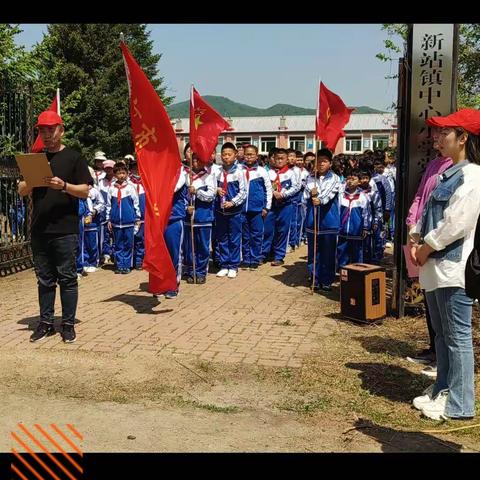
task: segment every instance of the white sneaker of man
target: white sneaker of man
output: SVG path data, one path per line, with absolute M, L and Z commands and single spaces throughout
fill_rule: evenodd
M 87 266 L 89 267 L 84 267 L 84 271 L 88 273 L 92 273 L 97 271 L 96 267 L 92 266 Z
M 236 278 L 237 276 L 237 271 L 232 269 L 229 269 L 228 272 L 228 278 Z
M 421 373 L 421 374 L 426 376 L 432 378 L 436 379 L 437 375 L 437 365 L 435 364 L 431 365 L 429 365 L 422 370 Z
M 414 407 L 419 410 L 422 410 L 423 406 L 427 404 L 433 400 L 433 396 L 432 396 L 434 384 L 432 384 L 423 391 L 422 395 L 414 398 L 413 402 L 412 402 Z
M 222 269 L 215 275 L 218 277 L 226 277 L 228 275 L 229 271 L 229 269 Z
M 429 418 L 434 420 L 438 420 L 447 419 L 445 412 L 446 403 L 448 398 L 448 390 L 441 390 L 438 394 L 433 400 L 427 403 L 422 407 L 421 411 L 423 415 Z

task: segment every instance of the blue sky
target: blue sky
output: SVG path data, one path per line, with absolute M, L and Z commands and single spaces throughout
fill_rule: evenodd
M 220 95 L 241 103 L 263 108 L 279 103 L 286 103 L 298 106 L 314 108 L 318 92 L 318 78 L 322 80 L 329 89 L 340 95 L 347 105 L 353 106 L 366 105 L 380 109 L 387 109 L 396 100 L 397 80 L 385 80 L 385 76 L 396 72 L 397 63 L 383 63 L 375 58 L 376 53 L 384 52 L 383 41 L 387 36 L 377 24 L 149 24 L 155 53 L 163 53 L 158 67 L 167 87 L 168 94 L 175 96 L 175 102 L 188 100 L 191 82 L 202 95 Z M 24 32 L 17 36 L 17 43 L 25 45 L 28 49 L 43 37 L 47 25 L 39 24 L 20 24 Z

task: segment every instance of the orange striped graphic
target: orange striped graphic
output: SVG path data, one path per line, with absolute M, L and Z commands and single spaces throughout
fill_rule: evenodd
M 12 478 L 24 480 L 28 480 L 35 477 L 38 480 L 61 480 L 58 476 L 32 449 L 17 433 L 11 431 L 11 437 L 28 453 L 20 453 L 13 446 L 11 451 L 14 456 L 11 465 Z M 78 480 L 78 473 L 69 471 L 72 466 L 83 475 L 83 468 L 72 458 L 72 454 L 67 453 L 57 441 L 44 429 L 39 424 L 34 424 L 35 428 L 49 441 L 43 444 L 39 437 L 34 435 L 22 422 L 17 425 L 21 431 L 33 444 L 37 448 L 44 452 L 50 461 L 71 480 Z M 83 441 L 83 437 L 71 423 L 66 425 L 70 431 L 68 436 L 58 427 L 54 423 L 49 426 L 76 452 L 83 458 L 83 452 L 71 438 L 70 432 L 77 438 Z M 64 465 L 58 459 L 58 453 L 61 453 L 68 461 L 71 465 Z M 44 471 L 38 469 L 36 463 L 42 467 Z M 20 467 L 23 467 L 23 474 Z
M 34 468 L 22 457 L 19 455 L 17 451 L 13 448 L 12 447 L 12 451 L 17 458 L 33 473 L 38 480 L 44 480 L 44 478 L 38 474 Z M 12 466 L 13 467 L 14 467 L 13 463 Z
M 26 477 L 17 469 L 13 463 L 11 465 L 11 469 L 23 480 L 28 480 L 27 477 Z
M 64 451 L 62 447 L 38 424 L 33 425 L 56 447 L 70 462 L 81 473 L 83 473 L 83 471 L 81 467 L 72 459 L 68 453 Z
M 67 426 L 72 432 L 75 435 L 82 441 L 83 441 L 83 436 L 75 429 L 73 425 L 69 424 L 67 424 Z
M 55 424 L 51 424 L 51 427 L 73 448 L 79 455 L 83 457 L 83 452 L 69 439 L 65 435 Z

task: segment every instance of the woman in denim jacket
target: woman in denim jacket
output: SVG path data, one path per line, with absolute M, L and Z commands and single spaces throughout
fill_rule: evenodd
M 445 117 L 433 117 L 427 120 L 427 124 L 438 128 L 434 134 L 441 155 L 452 159 L 453 165 L 442 174 L 426 205 L 421 218 L 412 233 L 416 243 L 412 247 L 412 257 L 420 267 L 420 284 L 425 291 L 434 331 L 437 357 L 437 381 L 412 402 L 426 417 L 437 420 L 451 418 L 466 419 L 475 416 L 474 363 L 471 321 L 473 300 L 465 294 L 465 263 L 473 247 L 475 227 L 480 209 L 480 111 L 472 109 L 463 109 Z

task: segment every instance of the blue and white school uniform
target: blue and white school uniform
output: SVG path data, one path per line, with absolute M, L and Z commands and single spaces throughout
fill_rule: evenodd
M 296 177 L 296 181 L 299 186 L 297 193 L 293 196 L 292 201 L 293 208 L 291 224 L 290 225 L 289 238 L 288 243 L 292 249 L 293 248 L 298 247 L 300 243 L 298 235 L 298 226 L 300 213 L 300 209 L 299 205 L 301 205 L 303 192 L 302 189 L 302 179 L 301 170 L 298 166 L 289 167 L 294 171 Z
M 100 256 L 100 232 L 102 228 L 102 221 L 105 216 L 106 206 L 101 193 L 96 187 L 90 187 L 87 199 L 88 208 L 92 217 L 91 223 L 85 225 L 84 245 L 85 255 L 85 267 L 98 267 Z
M 100 230 L 100 257 L 107 255 L 111 257 L 113 254 L 113 233 L 110 232 L 107 227 L 106 209 L 101 215 L 99 219 L 101 227 Z M 106 207 L 107 202 L 108 192 L 111 186 L 115 184 L 116 178 L 114 177 L 109 181 L 105 176 L 99 180 L 98 189 L 102 196 L 105 205 Z
M 296 246 L 299 247 L 302 240 L 306 239 L 305 228 L 306 206 L 303 200 L 303 193 L 305 188 L 307 177 L 308 179 L 309 174 L 308 170 L 302 167 L 300 170 L 300 186 L 298 207 L 297 218 L 297 242 Z
M 245 164 L 243 167 L 245 171 L 247 198 L 244 204 L 242 215 L 242 264 L 246 266 L 258 266 L 261 260 L 261 255 L 264 226 L 264 219 L 261 214 L 264 209 L 268 212 L 271 208 L 272 200 L 272 188 L 270 179 L 267 171 L 261 166 L 256 165 L 249 167 Z
M 177 275 L 177 293 L 182 273 L 182 258 L 184 231 L 184 222 L 186 215 L 188 189 L 187 184 L 187 171 L 184 166 L 181 166 L 178 179 L 174 189 L 171 213 L 167 226 L 164 233 L 164 239 Z M 170 293 L 168 292 L 159 292 L 162 293 Z
M 373 261 L 374 241 L 375 231 L 383 226 L 383 213 L 380 195 L 376 187 L 375 183 L 370 183 L 367 189 L 362 189 L 369 201 L 371 214 L 371 221 L 369 230 L 367 235 L 363 241 L 363 263 L 370 263 Z
M 339 194 L 340 214 L 340 227 L 338 239 L 337 254 L 337 265 L 339 269 L 347 264 L 363 262 L 363 233 L 370 230 L 372 222 L 372 217 L 369 199 L 361 189 L 357 188 L 355 192 L 351 193 L 344 191 Z
M 306 182 L 303 198 L 307 210 L 306 219 L 306 228 L 308 247 L 308 253 L 307 268 L 309 277 L 313 277 L 314 251 L 314 244 L 316 240 L 315 279 L 315 287 L 321 286 L 330 286 L 335 278 L 337 236 L 340 228 L 340 209 L 338 196 L 341 185 L 339 177 L 330 170 L 323 176 L 309 175 Z M 320 205 L 314 206 L 312 202 L 311 193 L 316 186 Z M 316 220 L 316 239 L 314 239 L 315 229 L 314 217 Z
M 373 261 L 379 261 L 383 258 L 386 239 L 386 234 L 383 219 L 383 215 L 386 211 L 391 212 L 393 204 L 393 196 L 390 182 L 386 176 L 382 174 L 374 173 L 370 183 L 374 183 L 379 193 L 381 201 L 383 214 L 382 215 L 382 222 L 378 229 L 374 232 L 374 244 Z
M 129 181 L 134 187 L 136 189 L 139 200 L 139 206 L 141 215 L 140 220 L 140 226 L 134 230 L 134 258 L 133 260 L 135 268 L 142 267 L 143 261 L 145 254 L 144 228 L 146 200 L 144 187 L 141 181 L 140 177 L 134 177 L 132 174 L 129 178 Z
M 110 187 L 108 191 L 106 209 L 106 220 L 112 224 L 114 243 L 114 253 L 117 269 L 130 270 L 133 265 L 133 255 L 134 227 L 136 222 L 140 220 L 140 212 L 138 196 L 136 190 L 133 185 L 126 181 L 121 184 L 117 182 Z
M 217 188 L 222 188 L 226 194 L 224 197 L 217 195 L 215 202 L 215 234 L 217 243 L 216 248 L 216 259 L 221 269 L 226 269 L 237 270 L 241 260 L 242 214 L 242 208 L 247 196 L 245 173 L 244 169 L 236 162 L 227 170 L 223 168 L 217 173 Z M 228 201 L 233 203 L 233 207 L 226 209 L 223 208 L 224 203 Z
M 190 205 L 190 198 L 192 197 L 194 205 L 193 229 L 195 256 L 195 273 L 197 278 L 206 277 L 208 270 L 208 265 L 210 254 L 210 247 L 212 227 L 214 216 L 214 203 L 216 192 L 216 178 L 211 169 L 207 168 L 192 174 L 191 181 L 197 192 L 192 196 L 188 191 L 188 205 Z M 184 272 L 188 277 L 193 277 L 192 241 L 191 230 L 191 215 L 187 212 L 184 224 L 185 231 L 183 244 L 184 258 Z M 190 177 L 187 177 L 187 182 L 190 186 Z
M 85 219 L 90 213 L 88 204 L 87 199 L 79 198 L 78 205 L 78 219 L 79 223 L 78 246 L 76 258 L 76 269 L 77 273 L 82 273 L 85 265 L 84 260 L 84 229 L 85 225 L 84 223 Z
M 293 199 L 300 189 L 300 183 L 297 182 L 297 174 L 291 169 L 287 165 L 280 170 L 269 169 L 268 173 L 272 186 L 272 191 L 278 191 L 282 194 L 282 199 L 278 200 L 272 197 L 272 207 L 265 219 L 264 228 L 264 236 L 262 248 L 262 260 L 266 259 L 273 252 L 274 260 L 279 261 L 283 261 L 286 254 L 290 227 L 293 213 Z

